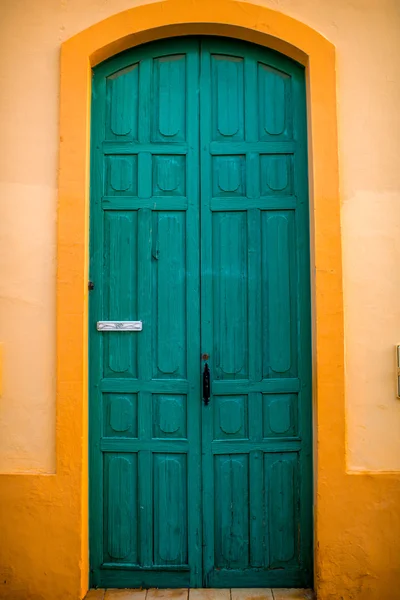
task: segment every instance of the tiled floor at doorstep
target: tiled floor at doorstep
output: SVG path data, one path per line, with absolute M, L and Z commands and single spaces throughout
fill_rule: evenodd
M 314 600 L 314 595 L 311 590 L 299 589 L 277 589 L 263 588 L 251 589 L 247 588 L 239 589 L 169 589 L 157 589 L 153 588 L 148 590 L 132 589 L 102 589 L 90 590 L 84 600 Z

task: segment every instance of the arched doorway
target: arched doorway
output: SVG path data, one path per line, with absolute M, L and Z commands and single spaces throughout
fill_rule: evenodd
M 90 363 L 90 484 L 92 585 L 103 587 L 167 587 L 204 586 L 221 587 L 304 586 L 312 583 L 311 344 L 309 235 L 305 90 L 304 67 L 276 52 L 242 42 L 219 38 L 191 37 L 138 46 L 99 65 L 94 71 L 92 112 L 91 249 Z M 112 331 L 114 321 L 141 322 L 142 331 Z M 210 403 L 203 401 L 209 377 Z

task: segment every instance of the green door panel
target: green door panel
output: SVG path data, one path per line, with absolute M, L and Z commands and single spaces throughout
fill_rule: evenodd
M 181 38 L 142 46 L 110 59 L 94 69 L 92 106 L 90 241 L 90 276 L 95 288 L 90 293 L 89 341 L 90 345 L 90 579 L 92 587 L 239 587 L 300 586 L 312 584 L 312 510 L 310 305 L 306 117 L 304 69 L 281 55 L 249 44 L 217 38 Z M 98 332 L 95 323 L 101 320 L 142 320 L 143 331 Z M 211 375 L 211 402 L 206 406 L 202 401 L 201 377 L 206 355 Z
M 201 485 L 199 373 L 200 336 L 199 325 L 199 242 L 198 85 L 199 59 L 198 42 L 177 40 L 168 44 L 148 46 L 112 59 L 96 68 L 93 85 L 91 223 L 91 277 L 95 283 L 90 306 L 90 469 L 90 509 L 91 583 L 96 586 L 119 587 L 157 585 L 171 587 L 201 584 Z M 142 320 L 144 329 L 140 332 L 101 333 L 96 331 L 97 320 Z
M 210 353 L 212 400 L 202 413 L 204 564 L 204 580 L 209 587 L 303 586 L 310 583 L 312 554 L 311 522 L 310 327 L 308 215 L 304 70 L 282 56 L 249 45 L 214 39 L 203 41 L 201 47 L 200 101 L 201 181 L 201 227 L 202 353 Z

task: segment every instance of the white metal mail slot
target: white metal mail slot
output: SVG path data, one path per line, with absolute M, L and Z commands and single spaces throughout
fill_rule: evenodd
M 142 321 L 97 321 L 97 331 L 115 331 L 119 332 L 126 331 L 142 331 Z

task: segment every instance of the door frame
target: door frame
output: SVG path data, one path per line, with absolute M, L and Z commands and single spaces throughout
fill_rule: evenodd
M 334 531 L 332 526 L 341 497 L 345 498 L 345 437 L 343 308 L 336 101 L 335 49 L 331 43 L 306 25 L 283 14 L 255 4 L 233 0 L 194 0 L 188 4 L 185 0 L 169 0 L 138 6 L 112 16 L 69 39 L 62 45 L 61 54 L 59 191 L 57 243 L 58 247 L 57 283 L 57 473 L 69 477 L 68 489 L 76 507 L 71 515 L 75 571 L 83 596 L 88 587 L 88 271 L 90 114 L 92 67 L 120 52 L 143 43 L 176 36 L 197 35 L 225 36 L 250 42 L 276 50 L 304 65 L 306 69 L 309 161 L 313 368 L 314 466 L 314 540 L 318 539 L 314 555 L 317 592 L 322 556 L 331 554 Z M 339 490 L 336 494 L 326 493 L 328 477 L 330 489 Z M 75 436 L 71 436 L 70 419 L 74 419 Z

